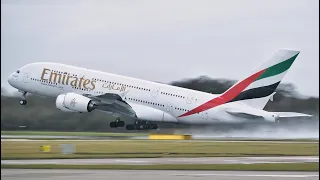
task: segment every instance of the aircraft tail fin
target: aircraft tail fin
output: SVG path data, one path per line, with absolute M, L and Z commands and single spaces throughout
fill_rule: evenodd
M 223 98 L 227 98 L 229 102 L 238 101 L 251 106 L 262 110 L 273 95 L 276 89 L 287 72 L 299 54 L 299 51 L 287 50 L 283 49 L 278 51 L 267 61 L 262 64 L 249 75 L 245 78 L 239 81 L 220 96 Z

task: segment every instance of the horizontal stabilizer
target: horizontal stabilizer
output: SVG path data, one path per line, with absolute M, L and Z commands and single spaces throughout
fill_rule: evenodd
M 312 117 L 312 115 L 300 113 L 292 112 L 273 112 L 271 113 L 275 114 L 280 118 L 291 118 L 306 117 Z
M 238 117 L 247 118 L 262 118 L 264 117 L 259 114 L 251 111 L 250 112 L 248 111 L 239 110 L 235 109 L 226 109 L 226 112 L 230 114 Z

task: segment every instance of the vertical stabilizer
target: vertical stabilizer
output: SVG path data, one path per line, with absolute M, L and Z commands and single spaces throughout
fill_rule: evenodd
M 256 108 L 263 109 L 273 94 L 283 78 L 299 54 L 299 51 L 287 50 L 282 49 L 278 51 L 267 61 L 260 65 L 257 69 L 253 71 L 252 75 L 242 80 L 238 81 L 235 85 L 228 89 L 225 93 L 227 93 L 235 88 L 243 88 L 238 90 L 239 94 L 238 94 L 230 101 L 240 101 L 251 106 Z

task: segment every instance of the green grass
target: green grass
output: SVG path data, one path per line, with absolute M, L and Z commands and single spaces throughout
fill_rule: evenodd
M 130 140 L 120 141 L 75 141 L 71 142 L 65 141 L 49 141 L 1 141 L 1 159 L 37 159 L 60 158 L 125 158 L 148 157 L 203 157 L 226 156 L 292 156 L 296 155 L 305 156 L 319 156 L 319 145 L 316 143 L 283 143 L 261 142 L 229 142 L 207 141 L 164 141 L 142 140 L 128 141 Z M 76 153 L 68 155 L 60 154 L 60 144 L 73 144 L 76 148 Z M 41 152 L 39 148 L 43 145 L 50 145 L 52 151 L 48 153 Z
M 1 131 L 1 135 L 35 135 L 42 136 L 40 135 L 47 136 L 145 136 L 148 134 L 142 133 L 120 133 L 94 132 L 66 132 L 48 131 Z
M 319 164 L 317 163 L 271 163 L 269 164 L 177 164 L 155 165 L 60 165 L 56 164 L 52 165 L 45 164 L 31 165 L 1 165 L 1 168 L 6 168 L 29 169 L 98 169 L 121 170 L 227 170 L 250 171 L 319 171 Z

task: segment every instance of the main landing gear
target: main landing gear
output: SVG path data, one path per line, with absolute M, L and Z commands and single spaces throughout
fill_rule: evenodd
M 19 102 L 20 105 L 26 105 L 27 103 L 26 96 L 27 92 L 22 92 L 22 98 Z
M 124 121 L 121 121 L 119 117 L 117 117 L 115 121 L 111 122 L 110 121 L 110 126 L 111 128 L 124 127 L 125 125 Z
M 157 124 L 154 124 L 150 122 L 138 120 L 137 121 L 136 119 L 135 124 L 127 124 L 126 127 L 127 130 L 143 130 L 158 129 L 158 128 Z M 125 125 L 124 121 L 123 120 L 122 122 L 118 116 L 115 121 L 111 122 L 110 121 L 110 126 L 111 128 L 124 127 Z
M 154 123 L 138 120 L 134 122 L 136 123 L 134 124 L 128 124 L 126 127 L 127 130 L 145 130 L 154 129 L 158 129 L 158 128 L 157 124 L 152 124 Z

